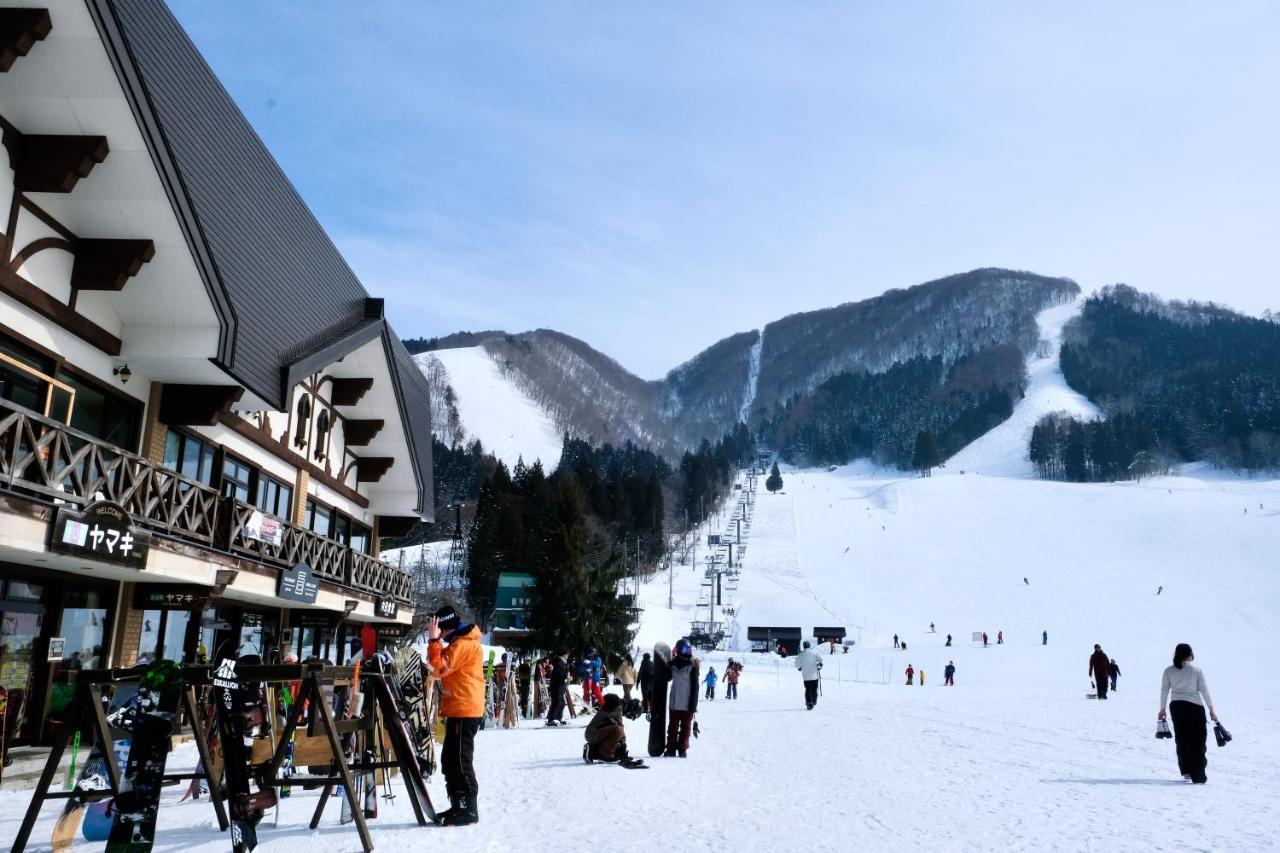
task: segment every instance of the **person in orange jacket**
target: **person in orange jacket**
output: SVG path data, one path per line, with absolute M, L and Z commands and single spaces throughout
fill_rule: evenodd
M 473 766 L 474 740 L 484 714 L 485 698 L 480 631 L 475 625 L 463 624 L 454 608 L 446 606 L 439 609 L 428 621 L 427 631 L 429 640 L 428 655 L 431 669 L 441 683 L 440 714 L 446 718 L 446 732 L 442 750 L 441 765 L 451 806 L 437 816 L 437 821 L 444 826 L 463 826 L 478 822 L 477 800 L 478 784 Z

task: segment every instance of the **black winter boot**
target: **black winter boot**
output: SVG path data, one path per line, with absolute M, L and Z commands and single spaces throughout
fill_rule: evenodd
M 475 796 L 464 795 L 459 797 L 457 810 L 451 815 L 441 818 L 440 822 L 441 826 L 466 826 L 478 822 L 478 816 Z
M 450 804 L 450 808 L 436 814 L 436 822 L 441 825 L 448 825 L 446 821 L 451 820 L 460 810 L 460 797 L 449 795 Z

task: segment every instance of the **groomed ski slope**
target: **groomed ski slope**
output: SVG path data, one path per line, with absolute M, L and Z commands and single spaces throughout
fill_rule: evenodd
M 468 441 L 479 439 L 486 451 L 491 452 L 511 467 L 522 457 L 528 465 L 540 459 L 548 473 L 558 465 L 563 439 L 551 419 L 538 404 L 506 378 L 492 358 L 481 346 L 433 351 L 415 356 L 420 365 L 426 359 L 435 359 L 444 366 L 455 394 L 460 419 Z
M 1103 414 L 1092 402 L 1068 385 L 1062 373 L 1059 360 L 1063 327 L 1081 311 L 1084 301 L 1077 299 L 1044 310 L 1037 317 L 1043 356 L 1033 353 L 1027 360 L 1027 385 L 1023 398 L 1016 403 L 1009 419 L 973 441 L 948 460 L 935 474 L 962 472 L 987 476 L 1034 478 L 1037 472 L 1027 456 L 1031 433 L 1036 423 L 1045 415 L 1061 412 L 1085 421 L 1101 418 Z

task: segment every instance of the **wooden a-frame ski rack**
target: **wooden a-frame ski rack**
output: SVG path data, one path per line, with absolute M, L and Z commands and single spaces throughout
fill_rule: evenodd
M 122 774 L 112 747 L 113 740 L 103 707 L 101 685 L 117 685 L 140 680 L 146 668 L 129 669 L 81 670 L 76 672 L 73 696 L 67 708 L 64 732 L 54 743 L 12 847 L 13 853 L 24 851 L 44 803 L 49 800 L 63 800 L 78 796 L 88 803 L 118 796 Z M 207 772 L 212 765 L 195 689 L 208 682 L 208 667 L 183 667 L 182 672 L 185 683 L 183 694 L 183 709 L 195 740 L 204 771 L 198 768 L 191 772 L 165 773 L 163 782 L 203 779 L 208 785 L 211 800 L 220 828 L 225 831 L 229 825 L 216 776 Z M 72 791 L 51 790 L 68 743 L 86 725 L 100 747 L 106 770 L 107 788 L 93 791 Z M 178 734 L 181 727 L 175 726 L 173 734 Z

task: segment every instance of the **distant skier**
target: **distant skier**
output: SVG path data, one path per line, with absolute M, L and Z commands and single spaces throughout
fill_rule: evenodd
M 899 637 L 896 633 L 893 637 L 894 648 L 897 649 L 899 648 Z
M 709 700 L 714 700 L 715 696 L 715 689 L 718 677 L 715 671 L 714 667 L 710 667 L 708 672 L 703 681 L 706 687 L 705 698 Z
M 954 686 L 954 677 L 956 669 L 953 661 L 949 661 L 944 670 L 944 686 Z
M 925 686 L 926 677 L 925 672 L 922 668 L 919 672 L 919 680 L 920 686 Z
M 1048 636 L 1047 633 L 1047 629 L 1042 632 L 1042 645 L 1047 645 L 1047 640 Z
M 668 707 L 669 711 L 666 747 L 663 754 L 667 757 L 686 757 L 698 701 L 699 667 L 692 657 L 692 648 L 687 640 L 682 639 L 675 644 L 673 660 L 670 665 L 670 683 L 668 689 Z
M 985 630 L 982 634 L 982 643 L 984 648 L 988 647 L 988 636 Z
M 952 647 L 952 635 L 948 634 L 946 638 L 945 647 Z
M 913 683 L 914 674 L 915 672 L 913 667 L 909 664 L 905 671 L 906 681 L 906 686 L 911 686 Z
M 726 698 L 735 700 L 738 698 L 737 691 L 741 671 L 743 667 L 741 663 L 734 660 L 730 659 L 725 676 L 726 686 Z
M 650 653 L 644 652 L 639 669 L 638 678 L 641 694 L 642 708 L 645 713 L 649 713 L 652 694 L 653 680 L 653 664 Z
M 997 644 L 1003 644 L 1003 634 L 1002 630 L 998 631 L 997 640 Z
M 1029 585 L 1029 581 L 1028 577 L 1025 577 L 1024 575 L 1024 585 Z
M 932 633 L 936 633 L 936 629 L 935 625 L 932 621 L 930 624 L 930 632 Z
M 1162 585 L 1160 586 L 1159 586 L 1156 594 L 1157 596 L 1161 594 L 1163 589 Z
M 1110 659 L 1108 670 L 1111 691 L 1116 691 L 1118 678 L 1121 674 L 1120 669 L 1114 659 Z
M 1089 675 L 1095 681 L 1098 700 L 1106 700 L 1109 678 L 1110 660 L 1099 644 L 1095 644 L 1093 652 L 1089 660 Z
M 801 671 L 804 688 L 806 710 L 811 710 L 817 703 L 818 684 L 822 663 L 818 655 L 813 652 L 808 641 L 804 641 L 803 649 L 797 657 L 795 664 L 797 669 Z

